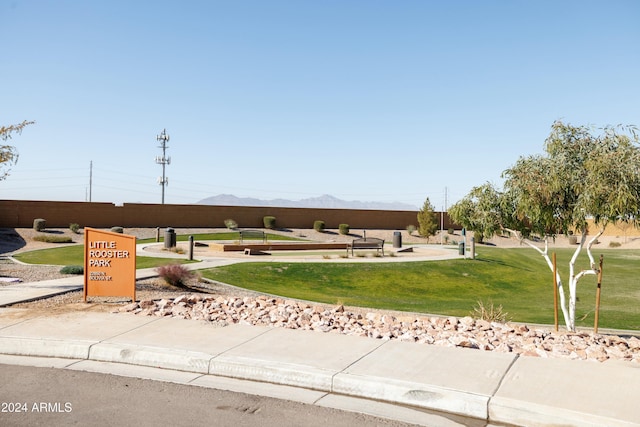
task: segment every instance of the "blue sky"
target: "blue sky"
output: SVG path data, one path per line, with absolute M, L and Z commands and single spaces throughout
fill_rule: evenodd
M 438 210 L 444 205 L 445 187 L 449 205 L 467 194 L 472 187 L 488 181 L 501 185 L 500 174 L 522 155 L 540 153 L 553 121 L 559 119 L 577 125 L 640 124 L 640 25 L 640 1 L 348 1 L 256 1 L 56 1 L 0 0 L 0 37 L 2 41 L 0 123 L 6 125 L 32 119 L 38 122 L 10 141 L 19 149 L 20 159 L 0 186 L 0 199 L 84 201 L 88 200 L 90 161 L 93 165 L 91 196 L 97 202 L 161 203 L 161 188 L 157 181 L 163 169 L 153 161 L 161 152 L 155 137 L 165 128 L 170 136 L 165 203 L 188 204 L 222 192 L 244 197 L 300 199 L 328 194 L 347 200 L 401 202 L 420 207 L 427 197 Z

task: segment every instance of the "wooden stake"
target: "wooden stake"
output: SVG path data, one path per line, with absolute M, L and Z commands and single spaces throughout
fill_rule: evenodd
M 554 319 L 555 331 L 558 332 L 558 300 L 557 277 L 557 270 L 556 255 L 555 251 L 552 255 L 553 269 L 553 278 L 554 300 Z
M 601 288 L 602 279 L 603 265 L 603 254 L 600 255 L 599 266 L 596 295 L 595 321 L 594 322 L 594 333 L 598 333 L 599 311 L 600 306 Z

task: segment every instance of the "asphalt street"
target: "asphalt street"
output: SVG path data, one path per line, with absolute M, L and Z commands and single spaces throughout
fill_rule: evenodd
M 0 426 L 60 426 L 64 425 L 119 426 L 129 425 L 250 426 L 278 427 L 295 426 L 342 427 L 367 426 L 404 427 L 408 424 L 361 414 L 254 395 L 193 386 L 112 375 L 62 369 L 9 365 L 1 364 L 0 369 Z

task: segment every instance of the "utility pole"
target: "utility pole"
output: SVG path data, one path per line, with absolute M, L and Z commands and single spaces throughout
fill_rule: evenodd
M 91 202 L 92 200 L 92 161 L 90 161 L 90 167 L 89 186 L 89 196 L 88 201 Z
M 168 185 L 168 179 L 165 175 L 165 171 L 166 165 L 170 164 L 172 158 L 166 156 L 166 149 L 168 148 L 167 144 L 170 138 L 166 133 L 166 129 L 163 129 L 162 133 L 156 137 L 160 144 L 159 148 L 162 148 L 162 156 L 157 156 L 155 159 L 156 163 L 162 165 L 162 177 L 158 178 L 158 182 L 162 187 L 162 205 L 165 201 L 165 186 Z
M 441 213 L 440 217 L 441 227 L 441 234 L 440 232 L 441 238 L 441 245 L 443 244 L 444 226 L 444 212 L 446 211 L 447 207 L 447 187 L 445 187 L 444 192 L 444 204 Z

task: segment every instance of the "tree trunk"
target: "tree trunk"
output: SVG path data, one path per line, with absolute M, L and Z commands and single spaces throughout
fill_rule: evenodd
M 556 270 L 556 279 L 561 308 L 567 329 L 571 331 L 574 330 L 574 324 L 571 320 L 570 312 L 567 309 L 566 299 L 562 282 L 560 275 Z M 552 261 L 548 253 L 548 238 L 544 238 L 545 245 L 544 250 L 538 247 L 532 242 L 527 239 L 520 237 L 518 231 L 507 229 L 506 230 L 520 240 L 521 242 L 526 244 L 540 253 L 543 257 L 552 273 L 554 270 Z
M 586 247 L 586 251 L 590 261 L 590 269 L 582 271 L 575 275 L 575 263 L 581 250 L 584 246 L 587 236 L 587 230 L 583 231 L 579 245 L 571 259 L 569 266 L 570 273 L 569 284 L 570 299 L 569 312 L 569 320 L 568 329 L 571 331 L 575 331 L 575 315 L 577 296 L 577 288 L 578 282 L 584 275 L 597 275 L 599 271 L 591 251 L 592 246 L 603 233 L 604 231 L 604 226 L 595 237 L 589 240 Z
M 590 239 L 586 246 L 586 251 L 590 261 L 591 268 L 575 274 L 575 263 L 580 253 L 585 246 L 587 235 L 587 230 L 583 231 L 579 244 L 573 255 L 569 264 L 569 305 L 568 310 L 561 278 L 559 274 L 556 270 L 556 278 L 561 307 L 566 326 L 569 331 L 575 332 L 575 317 L 577 297 L 577 285 L 579 280 L 585 275 L 598 275 L 598 269 L 591 251 L 593 245 L 604 232 L 604 227 L 602 227 L 597 235 Z M 548 253 L 548 238 L 544 239 L 545 245 L 544 249 L 539 248 L 532 242 L 527 239 L 523 238 L 514 230 L 505 229 L 521 241 L 537 251 L 542 255 L 551 271 L 553 272 L 553 264 Z

